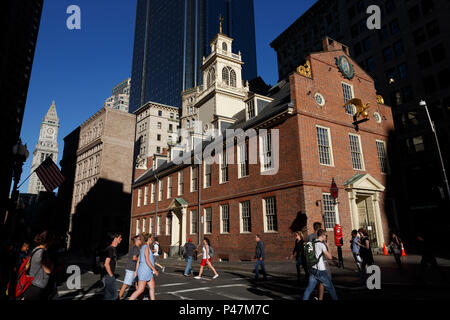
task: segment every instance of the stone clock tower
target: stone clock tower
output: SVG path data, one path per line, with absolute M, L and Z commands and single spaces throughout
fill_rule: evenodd
M 59 119 L 56 111 L 55 102 L 53 101 L 46 115 L 41 123 L 39 140 L 33 153 L 33 159 L 31 169 L 31 173 L 48 157 L 52 157 L 53 161 L 57 164 L 58 148 L 57 137 L 59 125 Z M 40 180 L 34 172 L 30 178 L 28 186 L 28 193 L 33 194 L 37 194 L 41 191 L 46 191 Z

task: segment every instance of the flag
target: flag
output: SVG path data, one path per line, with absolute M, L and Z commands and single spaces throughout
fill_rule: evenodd
M 47 157 L 40 165 L 35 171 L 37 175 L 47 191 L 50 192 L 61 185 L 65 179 L 57 166 L 53 161 L 51 157 Z

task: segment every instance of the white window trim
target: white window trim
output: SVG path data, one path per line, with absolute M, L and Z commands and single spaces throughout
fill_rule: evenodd
M 263 215 L 264 233 L 278 233 L 278 231 L 270 230 L 269 231 L 267 225 L 266 206 L 266 200 L 271 198 L 275 199 L 275 205 L 276 205 L 276 197 L 274 196 L 269 196 L 271 197 L 264 198 L 262 199 Z M 275 207 L 276 216 L 277 222 L 277 230 L 279 225 L 278 222 L 278 217 L 277 210 L 276 206 Z
M 331 164 L 324 164 L 320 163 L 319 149 L 317 133 L 317 129 L 316 129 L 316 133 L 317 149 L 319 160 L 319 165 L 330 167 L 334 167 L 335 165 L 334 163 L 333 146 L 331 138 L 331 130 L 330 128 L 319 125 L 316 125 L 316 128 L 320 128 L 324 129 L 327 131 L 329 143 L 330 154 L 330 158 Z
M 355 97 L 353 85 L 348 83 L 344 81 L 341 81 L 341 92 L 342 90 L 342 84 L 346 84 L 346 85 L 350 86 L 351 90 L 352 100 Z M 355 114 L 348 114 L 345 110 L 345 114 L 349 116 L 353 116 Z M 354 113 L 356 111 L 354 107 L 353 109 Z
M 157 219 L 156 224 L 156 233 L 157 235 L 161 235 L 161 230 L 162 226 L 161 221 L 162 217 L 161 219 L 161 215 L 158 215 L 156 221 Z
M 143 205 L 146 206 L 148 203 L 148 186 L 145 186 L 144 189 L 144 201 Z
M 361 136 L 353 133 L 349 133 L 349 135 L 358 137 L 358 141 L 360 150 L 361 158 L 362 169 L 356 169 L 353 167 L 353 163 L 351 158 L 351 154 L 350 139 L 349 140 L 350 159 L 352 163 L 352 166 L 353 170 L 360 171 L 366 171 L 365 168 L 364 156 L 362 147 Z
M 268 130 L 266 135 L 259 136 L 259 148 L 260 168 L 260 172 L 268 172 L 274 169 L 273 148 L 273 143 L 272 138 L 271 131 Z M 264 151 L 265 153 L 264 146 L 264 137 L 269 136 L 270 134 L 271 140 L 271 167 L 270 167 L 266 169 L 264 167 Z
M 247 202 L 245 201 L 241 202 L 239 202 L 239 213 L 240 229 L 240 233 L 243 234 L 250 234 L 253 232 L 249 231 L 243 231 L 243 223 L 242 210 L 242 206 L 243 202 Z M 250 218 L 251 216 L 251 205 L 250 207 Z M 251 223 L 251 218 L 250 221 Z M 251 225 L 250 226 L 251 228 Z
M 163 188 L 164 190 L 163 180 L 159 180 L 158 195 L 158 201 L 162 201 L 163 199 Z
M 244 148 L 246 149 L 247 147 L 246 143 L 242 143 L 244 144 L 238 145 L 237 159 L 238 169 L 238 179 L 246 178 L 249 177 L 249 171 L 247 175 L 242 175 L 241 166 L 241 149 Z
M 222 168 L 223 158 L 227 153 L 226 149 L 225 151 L 224 149 L 223 151 L 219 156 L 219 184 L 224 184 L 229 182 L 229 166 L 228 168 L 228 172 L 227 181 L 222 181 Z
M 204 218 L 203 229 L 204 229 L 203 231 L 204 235 L 208 235 L 212 234 L 212 207 L 207 207 L 209 208 L 204 208 L 203 211 L 204 215 L 203 213 Z M 210 209 L 211 213 L 211 232 L 207 232 L 206 229 L 206 224 L 207 226 L 206 219 L 206 210 L 209 209 Z
M 173 189 L 172 182 L 172 178 L 173 177 L 169 176 L 167 178 L 167 192 L 166 199 L 170 199 L 172 195 L 170 194 L 172 193 L 169 187 L 170 185 Z
M 156 194 L 155 187 L 155 183 L 152 183 L 151 188 L 151 199 L 150 203 L 152 203 L 153 204 L 155 200 L 155 192 Z
M 204 189 L 209 188 L 212 186 L 212 165 L 210 165 L 210 175 L 211 181 L 210 186 L 206 186 L 206 168 L 207 164 L 204 164 L 203 167 L 203 187 Z
M 171 226 L 169 226 L 169 223 L 168 223 L 170 219 L 169 219 L 166 215 L 165 223 L 166 227 L 166 232 L 164 233 L 168 236 L 172 235 L 171 234 Z M 170 218 L 173 219 L 173 217 L 172 215 L 172 218 Z M 172 219 L 172 223 L 173 223 L 173 220 Z
M 231 232 L 224 232 L 223 229 L 223 206 L 225 205 L 228 206 L 228 221 L 230 224 L 229 205 L 230 204 L 225 204 L 221 205 L 220 206 L 220 234 L 228 234 Z M 230 225 L 229 226 L 230 228 Z
M 138 208 L 141 207 L 142 190 L 141 188 L 140 188 L 139 187 L 138 191 L 137 206 Z
M 184 195 L 183 194 L 183 190 L 181 182 L 181 178 L 183 175 L 183 187 L 184 185 L 184 176 L 183 172 L 178 172 L 178 196 Z
M 335 206 L 334 204 L 335 209 L 335 212 L 336 224 L 340 224 L 339 212 L 338 208 L 338 204 L 337 200 Z M 325 193 L 327 192 L 323 193 L 322 194 L 322 200 L 321 198 L 322 204 L 322 212 L 323 216 L 325 214 L 324 207 L 323 199 L 323 195 L 327 195 L 331 196 L 331 193 Z M 334 233 L 334 227 L 332 228 L 326 228 L 326 231 L 333 231 Z M 324 226 L 325 228 L 325 225 Z
M 194 189 L 193 178 L 193 174 L 194 168 L 192 165 L 190 168 L 190 192 L 198 192 L 196 191 L 198 190 Z M 197 178 L 196 176 L 197 180 L 196 182 L 197 184 L 197 189 L 198 187 L 198 174 L 196 171 Z M 198 170 L 198 167 L 195 168 Z
M 136 219 L 136 235 L 139 235 L 140 233 L 140 220 L 138 219 Z
M 194 211 L 196 214 L 196 219 L 197 229 L 198 231 L 198 223 L 197 210 L 190 210 L 190 219 L 189 223 L 190 227 L 190 234 L 197 234 L 197 232 L 193 232 L 192 223 L 192 217 Z
M 384 175 L 386 175 L 390 174 L 390 170 L 389 161 L 387 150 L 387 145 L 386 141 L 376 139 L 378 140 L 375 141 L 381 143 L 384 145 L 384 149 L 386 158 L 386 172 L 382 172 L 381 170 L 381 166 L 378 155 L 378 149 L 376 144 L 375 143 L 376 148 L 378 161 L 380 168 L 380 173 Z
M 142 221 L 142 232 L 146 232 L 146 218 L 143 218 Z

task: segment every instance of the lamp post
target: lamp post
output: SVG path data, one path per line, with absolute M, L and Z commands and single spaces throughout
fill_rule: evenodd
M 14 182 L 13 189 L 11 195 L 10 208 L 9 206 L 8 211 L 5 217 L 4 224 L 6 225 L 7 221 L 12 223 L 10 230 L 10 237 L 13 233 L 14 225 L 13 217 L 11 215 L 16 211 L 19 195 L 18 184 L 20 180 L 22 172 L 22 168 L 24 163 L 27 159 L 29 155 L 29 151 L 27 150 L 26 143 L 24 146 L 20 138 L 19 141 L 14 145 L 12 150 L 13 156 L 13 176 Z
M 450 200 L 450 189 L 448 181 L 444 164 L 442 156 L 438 139 L 434 123 L 431 119 L 426 102 L 422 99 L 419 104 L 422 107 L 424 107 L 434 136 L 436 143 L 442 171 L 444 182 L 446 186 L 448 199 Z

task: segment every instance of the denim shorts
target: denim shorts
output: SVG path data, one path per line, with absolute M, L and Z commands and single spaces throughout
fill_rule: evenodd
M 129 270 L 125 270 L 124 284 L 131 286 L 135 281 L 136 280 L 134 276 L 134 271 Z

